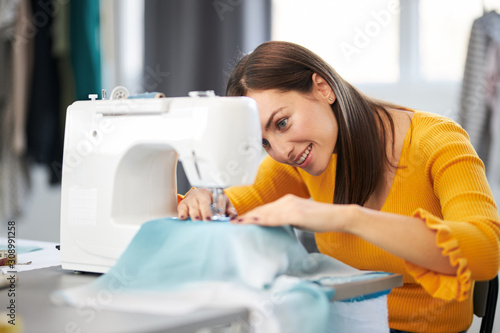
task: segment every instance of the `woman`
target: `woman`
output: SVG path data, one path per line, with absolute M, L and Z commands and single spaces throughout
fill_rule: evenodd
M 472 322 L 472 293 L 474 280 L 490 280 L 498 273 L 500 232 L 498 211 L 486 179 L 483 164 L 472 147 L 464 130 L 451 120 L 429 113 L 412 110 L 366 97 L 345 81 L 318 56 L 301 46 L 285 42 L 267 42 L 240 60 L 230 76 L 227 87 L 227 96 L 250 96 L 257 101 L 262 128 L 262 144 L 268 154 L 261 165 L 254 185 L 226 189 L 227 214 L 234 217 L 233 223 L 269 226 L 290 225 L 315 232 L 317 244 L 320 251 L 359 269 L 383 271 L 403 274 L 404 286 L 393 290 L 388 297 L 389 321 L 392 332 L 463 332 Z M 207 190 L 190 190 L 178 206 L 179 218 L 210 216 L 211 196 Z

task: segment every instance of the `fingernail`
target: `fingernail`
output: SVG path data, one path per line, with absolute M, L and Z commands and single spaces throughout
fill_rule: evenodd
M 211 219 L 210 215 L 209 217 L 208 215 L 205 219 L 210 221 Z
M 186 218 L 184 217 L 186 216 L 182 215 L 178 218 L 182 220 Z
M 243 222 L 243 218 L 240 218 L 236 220 L 239 222 Z
M 201 218 L 198 216 L 196 216 L 195 219 L 198 220 Z
M 253 217 L 254 222 L 255 221 L 258 221 L 260 219 L 257 217 Z

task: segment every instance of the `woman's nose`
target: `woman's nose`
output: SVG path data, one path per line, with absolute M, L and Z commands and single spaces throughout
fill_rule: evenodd
M 290 162 L 290 155 L 293 149 L 292 149 L 291 145 L 286 143 L 287 142 L 282 142 L 278 140 L 275 140 L 275 142 L 271 143 L 271 146 L 275 155 L 275 159 L 280 162 Z

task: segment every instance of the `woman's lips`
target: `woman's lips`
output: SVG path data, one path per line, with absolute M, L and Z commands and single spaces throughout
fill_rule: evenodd
M 301 166 L 306 160 L 310 153 L 312 148 L 312 144 L 310 144 L 297 160 L 295 162 L 297 165 Z

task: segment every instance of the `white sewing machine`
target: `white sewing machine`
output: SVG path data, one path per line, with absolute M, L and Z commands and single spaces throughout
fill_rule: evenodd
M 62 176 L 61 219 L 61 260 L 63 269 L 96 272 L 105 272 L 112 266 L 131 240 L 142 223 L 156 218 L 177 216 L 176 164 L 180 159 L 191 186 L 219 189 L 235 185 L 253 184 L 260 160 L 261 144 L 261 131 L 256 101 L 246 97 L 203 97 L 190 93 L 190 97 L 135 99 L 96 100 L 78 101 L 68 107 L 66 121 Z

